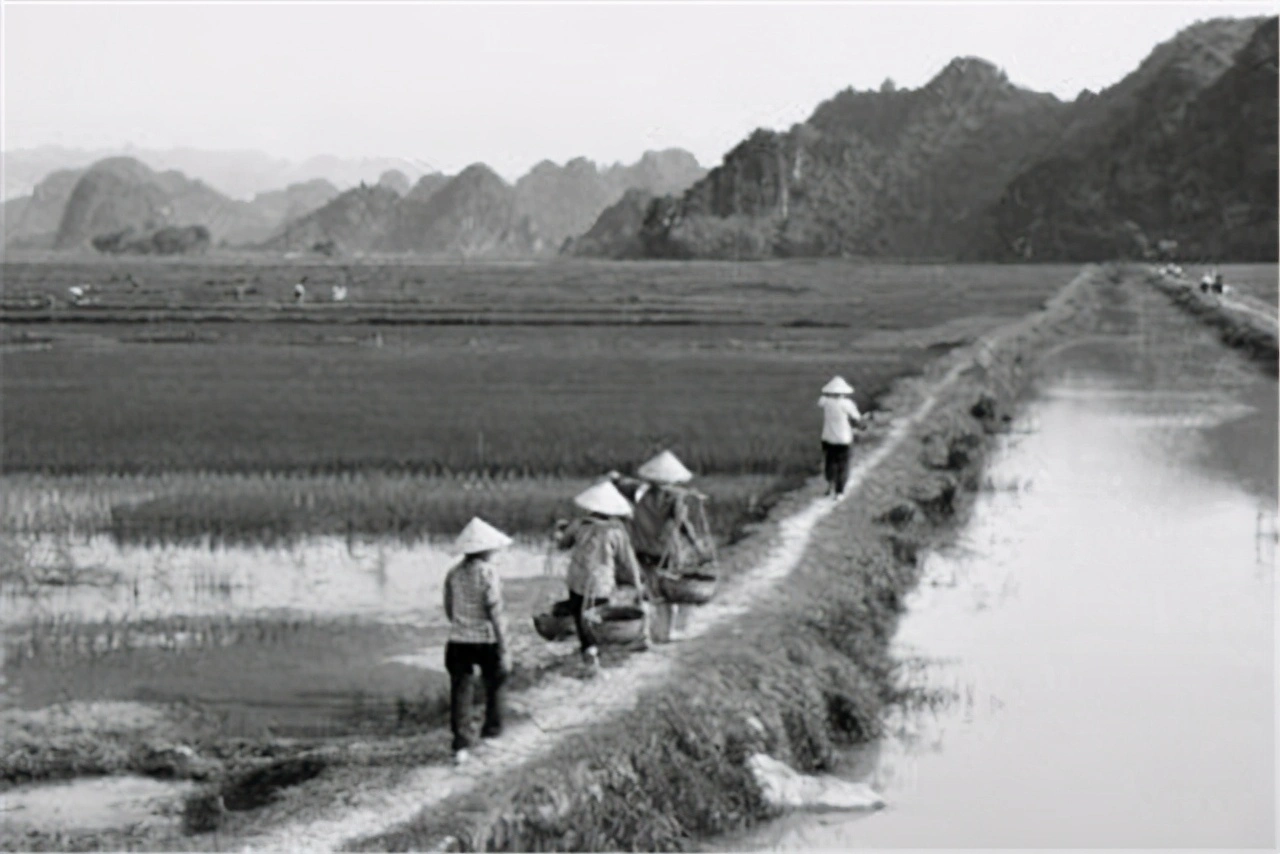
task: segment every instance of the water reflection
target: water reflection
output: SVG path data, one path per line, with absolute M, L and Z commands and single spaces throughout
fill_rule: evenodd
M 439 620 L 441 583 L 449 567 L 458 559 L 446 549 L 432 545 L 381 541 L 361 542 L 335 537 L 312 539 L 289 549 L 248 547 L 210 549 L 193 546 L 118 546 L 104 535 L 78 544 L 47 539 L 27 544 L 26 560 L 39 567 L 58 567 L 60 578 L 70 572 L 78 584 L 7 584 L 1 588 L 0 625 L 14 625 L 34 618 L 109 619 L 141 619 L 166 616 L 242 614 L 279 609 L 295 609 L 319 616 L 358 615 L 385 621 L 421 624 Z M 547 567 L 547 554 L 519 545 L 495 556 L 500 574 L 509 579 L 534 577 L 557 569 Z
M 943 710 L 895 713 L 869 779 L 890 805 L 872 816 L 793 815 L 716 848 L 981 847 L 1270 847 L 1275 841 L 1275 473 L 1262 471 L 1253 483 L 1243 483 L 1218 444 L 1230 436 L 1236 459 L 1267 459 L 1276 444 L 1275 383 L 1253 377 L 1190 387 L 1185 380 L 1158 382 L 1094 351 L 1079 360 L 1066 353 L 1040 399 L 1019 422 L 1037 430 L 1006 437 L 993 459 L 989 483 L 957 548 L 929 556 L 896 641 L 898 657 L 914 660 L 920 687 L 956 698 Z

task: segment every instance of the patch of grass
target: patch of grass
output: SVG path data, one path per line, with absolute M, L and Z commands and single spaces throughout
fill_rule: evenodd
M 554 520 L 574 513 L 570 498 L 594 481 L 587 478 L 458 475 L 443 476 L 354 472 L 346 474 L 223 474 L 207 472 L 179 472 L 157 475 L 9 475 L 0 502 L 0 530 L 16 534 L 109 534 L 120 544 L 286 545 L 314 535 L 389 537 L 411 542 L 457 531 L 476 514 L 512 533 L 536 536 L 547 532 Z M 783 493 L 802 481 L 800 476 L 752 475 L 700 477 L 695 485 L 708 496 L 708 522 L 721 540 L 733 541 Z M 18 562 L 0 554 L 0 569 Z M 18 549 L 18 538 L 0 548 Z

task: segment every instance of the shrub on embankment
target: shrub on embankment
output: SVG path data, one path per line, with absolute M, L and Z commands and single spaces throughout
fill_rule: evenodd
M 734 831 L 773 813 L 745 764 L 746 757 L 764 751 L 807 773 L 830 767 L 838 749 L 876 738 L 884 705 L 903 696 L 889 649 L 906 594 L 917 583 L 919 551 L 944 541 L 977 490 L 987 443 L 980 438 L 1007 423 L 1010 406 L 1027 383 L 1037 352 L 1088 321 L 1095 271 L 1080 276 L 1038 314 L 986 337 L 972 351 L 952 356 L 974 362 L 939 392 L 936 406 L 865 479 L 856 493 L 818 525 L 797 567 L 776 591 L 732 624 L 723 625 L 683 651 L 667 681 L 643 695 L 637 707 L 559 744 L 552 755 L 464 796 L 449 799 L 396 830 L 355 843 L 356 850 L 413 850 L 448 845 L 468 850 L 677 850 L 691 847 L 697 838 Z M 920 402 L 922 385 L 904 382 L 887 408 L 903 416 Z
M 1174 304 L 1218 330 L 1221 340 L 1227 345 L 1244 351 L 1255 361 L 1274 376 L 1280 373 L 1280 347 L 1275 326 L 1270 326 L 1245 312 L 1228 308 L 1214 294 L 1203 294 L 1186 284 L 1171 281 L 1162 276 L 1148 272 L 1145 277 L 1146 281 L 1170 297 Z

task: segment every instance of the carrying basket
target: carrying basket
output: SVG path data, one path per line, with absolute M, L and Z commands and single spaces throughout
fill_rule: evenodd
M 715 541 L 706 514 L 706 496 L 694 490 L 686 490 L 681 500 L 683 509 L 677 512 L 674 540 L 669 536 L 664 544 L 657 567 L 660 572 L 671 575 L 698 574 L 714 573 L 719 565 Z
M 543 639 L 552 642 L 566 639 L 576 634 L 575 622 L 567 602 L 557 602 L 548 611 L 537 614 L 533 617 L 533 623 L 536 631 Z
M 533 623 L 536 631 L 545 641 L 554 642 L 571 638 L 575 633 L 575 627 L 573 618 L 558 617 L 549 613 L 544 613 L 533 616 Z
M 643 607 L 626 605 L 604 605 L 588 609 L 583 612 L 583 620 L 591 623 L 592 631 L 599 643 L 615 645 L 632 643 L 641 640 L 644 636 L 646 616 Z
M 659 588 L 662 595 L 667 601 L 678 604 L 703 604 L 714 598 L 718 585 L 718 576 L 702 573 L 690 573 L 679 576 L 659 575 Z

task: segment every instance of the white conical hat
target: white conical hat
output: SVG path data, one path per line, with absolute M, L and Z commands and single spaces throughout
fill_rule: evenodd
M 508 546 L 513 542 L 511 538 L 478 517 L 474 517 L 462 530 L 454 544 L 455 550 L 463 554 L 469 554 L 494 550 Z
M 671 484 L 677 484 L 686 482 L 692 479 L 693 475 L 671 451 L 665 450 L 638 468 L 637 474 L 646 479 L 660 483 Z
M 823 394 L 832 394 L 836 395 L 847 394 L 852 394 L 854 390 L 842 377 L 836 376 L 825 385 L 822 389 Z
M 626 498 L 608 481 L 601 481 L 573 498 L 574 503 L 586 510 L 612 516 L 631 517 L 632 509 Z

